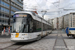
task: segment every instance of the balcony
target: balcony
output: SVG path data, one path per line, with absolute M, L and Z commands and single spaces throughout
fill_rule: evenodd
M 4 22 L 4 23 L 2 24 L 7 25 L 9 24 Z
M 0 15 L 0 19 L 6 20 L 10 19 L 9 18 L 1 16 Z
M 11 1 L 13 2 L 18 5 L 18 6 L 22 8 L 24 6 L 22 6 L 14 1 L 14 0 Z M 21 3 L 20 0 L 19 2 Z M 22 4 L 23 4 L 23 3 L 22 2 Z
M 13 4 L 11 2 L 11 6 L 12 6 L 20 10 L 24 10 L 22 8 L 24 7 L 18 6 L 20 5 L 16 6 L 15 4 L 17 3 Z M 8 4 L 9 4 L 9 1 L 1 0 L 3 1 Z M 20 8 L 18 7 L 22 7 Z
M 7 20 L 10 18 L 6 17 L 0 16 L 0 19 Z M 11 20 L 12 21 L 13 21 L 12 17 Z
M 18 1 L 22 4 L 23 4 L 23 0 L 22 3 L 20 0 L 16 0 Z
M 0 26 L 1 24 L 5 25 L 8 25 L 8 23 L 2 22 L 0 22 Z
M 9 10 L 9 7 L 5 6 L 1 4 L 1 7 L 5 8 Z M 11 10 L 15 12 L 17 10 L 12 9 Z

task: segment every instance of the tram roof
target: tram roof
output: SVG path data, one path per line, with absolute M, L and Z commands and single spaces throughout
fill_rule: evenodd
M 37 14 L 31 11 L 17 11 L 16 13 L 15 11 L 15 15 L 17 13 L 27 13 L 31 15 L 32 17 L 32 18 L 36 20 L 41 22 L 41 19 L 47 23 L 45 24 L 52 25 L 50 23 L 41 17 Z M 37 18 L 33 16 L 36 16 L 40 19 L 37 20 Z M 43 21 L 43 23 L 44 23 L 44 22 Z

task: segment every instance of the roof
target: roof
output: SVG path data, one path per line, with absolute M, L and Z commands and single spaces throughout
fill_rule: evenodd
M 35 12 L 29 11 L 18 11 L 14 13 L 27 13 L 31 15 L 33 19 L 39 21 L 40 23 L 42 18 L 43 21 L 42 22 L 46 24 L 51 25 L 50 23 L 41 17 L 39 15 L 34 13 Z

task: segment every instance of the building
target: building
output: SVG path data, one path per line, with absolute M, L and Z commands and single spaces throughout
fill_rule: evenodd
M 10 5 L 8 4 L 10 4 L 10 0 L 0 0 L 0 25 L 2 25 L 3 23 L 4 27 L 10 26 L 8 25 L 9 13 L 9 9 Z M 22 11 L 23 9 L 23 0 L 11 0 L 11 17 L 13 16 L 14 12 L 18 11 Z M 12 23 L 13 20 L 11 18 L 11 23 Z M 12 24 L 10 24 L 10 25 L 11 25 Z
M 48 21 L 52 26 L 53 29 L 53 19 L 48 19 Z
M 59 29 L 66 29 L 68 27 L 75 27 L 75 12 L 71 12 L 71 13 L 63 15 L 62 17 L 58 17 L 59 19 L 59 25 L 58 23 Z
M 71 12 L 71 13 L 63 15 L 63 16 L 51 19 L 47 20 L 51 23 L 52 23 L 53 27 L 53 29 L 66 29 L 68 27 L 75 27 L 75 12 Z
M 64 28 L 71 27 L 75 27 L 75 12 L 71 12 L 71 13 L 64 15 Z
M 53 19 L 48 19 L 48 22 L 52 24 L 53 23 Z
M 58 29 L 58 18 L 54 18 L 53 21 L 53 27 L 54 29 Z
M 59 29 L 63 29 L 64 26 L 63 23 L 64 22 L 63 17 L 57 17 L 59 18 L 58 22 L 59 21 L 58 27 Z
M 64 17 L 64 28 L 70 27 L 69 26 L 69 14 L 66 14 L 62 17 Z

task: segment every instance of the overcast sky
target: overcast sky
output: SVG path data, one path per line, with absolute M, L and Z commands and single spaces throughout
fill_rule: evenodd
M 71 12 L 75 12 L 75 10 L 69 10 L 67 11 L 62 9 L 75 9 L 75 0 L 23 0 L 23 6 L 24 10 L 33 10 L 31 11 L 36 10 L 37 10 L 40 16 L 41 15 L 42 15 L 41 11 L 44 10 L 48 11 L 45 16 L 45 20 L 46 18 L 48 21 L 49 17 L 50 19 L 53 18 L 61 16 Z M 59 14 L 60 12 L 60 16 Z

